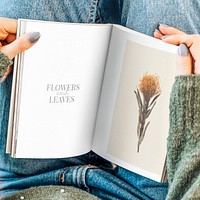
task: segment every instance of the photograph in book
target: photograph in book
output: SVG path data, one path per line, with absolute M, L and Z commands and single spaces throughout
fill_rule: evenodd
M 154 174 L 162 174 L 166 153 L 166 141 L 168 133 L 168 129 L 169 113 L 168 109 L 171 88 L 174 78 L 171 74 L 170 68 L 175 66 L 171 66 L 167 63 L 175 63 L 175 54 L 163 51 L 150 47 L 144 46 L 135 42 L 127 40 L 123 62 L 115 105 L 109 139 L 107 153 L 126 163 Z
M 153 109 L 156 104 L 156 99 L 160 96 L 161 92 L 159 80 L 159 77 L 155 75 L 146 73 L 146 74 L 141 77 L 140 82 L 138 88 L 134 92 L 136 96 L 138 107 L 138 116 L 137 135 L 138 140 L 137 147 L 137 152 L 139 153 L 141 143 L 144 140 L 145 134 L 150 123 L 150 121 L 146 122 L 149 117 Z

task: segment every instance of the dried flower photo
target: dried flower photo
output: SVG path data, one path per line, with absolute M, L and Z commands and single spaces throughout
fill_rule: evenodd
M 135 91 L 134 92 L 136 96 L 137 101 L 139 110 L 138 111 L 138 116 L 137 135 L 138 140 L 137 145 L 137 151 L 139 154 L 140 146 L 141 144 L 144 139 L 147 129 L 150 123 L 150 121 L 147 122 L 147 120 L 151 113 L 156 103 L 157 98 L 160 96 L 161 92 L 159 78 L 158 76 L 146 73 L 146 74 L 142 76 L 140 80 L 138 89 Z
M 160 45 L 156 48 L 144 45 L 137 42 L 127 41 L 125 52 L 123 55 L 123 62 L 121 68 L 121 61 L 116 57 L 111 64 L 115 69 L 119 69 L 119 73 L 111 74 L 107 80 L 110 84 L 110 92 L 107 93 L 104 105 L 105 112 L 109 114 L 103 116 L 104 124 L 107 124 L 106 128 L 107 132 L 106 136 L 109 135 L 108 144 L 106 139 L 107 154 L 116 160 L 112 162 L 121 162 L 122 166 L 128 169 L 133 169 L 139 173 L 149 172 L 153 174 L 162 174 L 163 167 L 163 163 L 165 163 L 166 149 L 166 142 L 168 134 L 169 124 L 169 96 L 174 78 L 173 74 L 176 74 L 176 55 L 160 50 Z M 111 82 L 112 77 L 116 75 L 117 81 L 116 87 Z M 110 97 L 114 99 L 114 103 L 110 101 Z M 119 66 L 115 66 L 118 62 Z

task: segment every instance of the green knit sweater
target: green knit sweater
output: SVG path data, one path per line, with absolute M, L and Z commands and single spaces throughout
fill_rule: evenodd
M 167 151 L 168 149 L 167 162 L 168 173 L 169 187 L 169 191 L 167 197 L 168 200 L 195 200 L 193 199 L 200 200 L 200 76 L 189 75 L 191 76 L 177 76 L 172 89 L 170 101 L 170 128 L 169 133 Z
M 68 200 L 98 200 L 100 199 L 80 189 L 74 187 L 66 186 L 41 186 L 39 187 L 31 187 L 33 188 L 23 190 L 9 197 L 2 199 L 5 200 Z

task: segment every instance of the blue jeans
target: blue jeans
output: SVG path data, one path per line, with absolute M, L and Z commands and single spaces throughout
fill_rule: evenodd
M 20 190 L 34 186 L 49 185 L 70 185 L 81 188 L 103 199 L 142 199 L 147 200 L 154 199 L 160 200 L 165 199 L 168 188 L 168 184 L 161 184 L 131 172 L 120 167 L 115 166 L 101 158 L 92 152 L 85 155 L 72 158 L 54 159 L 14 159 L 5 153 L 7 131 L 10 97 L 12 78 L 11 74 L 4 83 L 0 85 L 0 171 L 0 198 L 10 195 Z M 25 18 L 58 21 L 89 23 L 121 23 L 121 17 L 123 9 L 123 2 L 115 0 L 78 0 L 74 1 L 60 0 L 50 1 L 52 0 L 35 0 L 31 2 L 30 0 L 1 0 L 0 4 L 1 6 L 0 13 L 0 17 Z

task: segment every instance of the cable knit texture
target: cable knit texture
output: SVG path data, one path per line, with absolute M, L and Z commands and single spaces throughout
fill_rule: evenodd
M 168 148 L 167 166 L 168 168 L 169 190 L 167 199 L 173 200 L 177 199 L 185 200 L 189 200 L 200 199 L 200 76 L 189 75 L 191 76 L 177 76 L 175 82 L 172 89 L 170 104 L 170 126 L 167 149 Z

